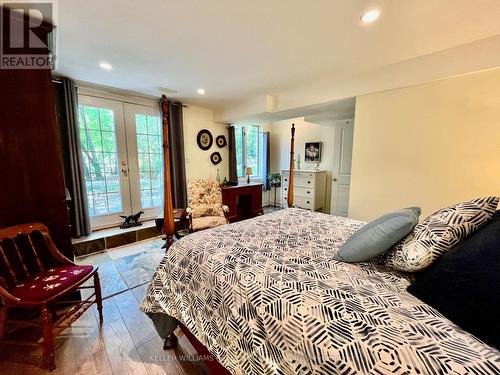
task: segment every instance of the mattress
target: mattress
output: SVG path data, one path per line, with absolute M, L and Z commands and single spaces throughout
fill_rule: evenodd
M 298 209 L 287 209 L 252 219 L 191 234 L 173 244 L 157 269 L 141 307 L 142 311 L 151 315 L 162 315 L 177 319 L 233 374 L 439 374 L 500 374 L 500 353 L 459 328 L 434 309 L 406 292 L 409 281 L 407 276 L 374 263 L 347 264 L 332 260 L 336 251 L 353 232 L 362 226 L 364 222 Z

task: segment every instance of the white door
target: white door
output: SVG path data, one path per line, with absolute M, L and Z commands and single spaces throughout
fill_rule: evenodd
M 163 205 L 163 170 L 162 133 L 159 110 L 151 107 L 80 95 L 79 100 L 79 124 L 88 201 L 89 214 L 92 228 L 95 229 L 117 225 L 123 221 L 120 215 L 126 216 L 139 211 L 145 211 L 140 219 L 151 219 L 158 215 Z
M 331 202 L 331 207 L 330 211 L 332 215 L 348 217 L 348 208 L 350 184 L 352 153 L 353 139 L 354 121 L 352 120 L 346 120 L 344 125 L 335 128 L 335 133 L 334 156 L 332 175 Z
M 163 206 L 163 159 L 161 118 L 157 109 L 149 107 L 131 104 L 125 104 L 125 111 L 126 133 L 128 152 L 128 161 L 130 181 L 131 200 L 132 212 L 136 212 L 140 210 L 144 211 L 143 218 L 154 218 L 158 216 L 162 210 Z
M 98 228 L 121 222 L 119 215 L 128 214 L 131 210 L 131 204 L 129 183 L 127 174 L 121 171 L 128 171 L 127 158 L 127 152 L 123 106 L 121 102 L 85 96 L 79 96 L 79 124 L 84 166 L 89 213 L 92 228 Z

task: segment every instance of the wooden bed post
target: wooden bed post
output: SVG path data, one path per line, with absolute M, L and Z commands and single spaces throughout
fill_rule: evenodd
M 294 194 L 293 190 L 294 168 L 294 140 L 295 130 L 293 122 L 292 124 L 291 133 L 290 154 L 290 161 L 289 176 L 288 197 L 287 195 L 288 208 L 293 207 L 293 194 Z
M 168 117 L 169 103 L 167 96 L 163 94 L 160 102 L 161 106 L 162 118 L 163 140 L 164 175 L 164 218 L 163 231 L 166 237 L 166 251 L 172 245 L 175 227 L 174 220 L 173 206 L 171 188 L 170 160 L 169 149 Z

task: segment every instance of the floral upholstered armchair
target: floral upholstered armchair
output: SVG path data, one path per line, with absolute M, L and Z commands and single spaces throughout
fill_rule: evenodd
M 223 203 L 221 190 L 217 181 L 213 180 L 207 180 L 199 179 L 188 182 L 188 207 L 186 212 L 189 217 L 189 228 L 191 232 L 220 226 L 228 223 L 226 216 L 230 209 Z

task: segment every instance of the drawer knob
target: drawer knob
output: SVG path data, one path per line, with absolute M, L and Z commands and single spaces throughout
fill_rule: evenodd
M 308 184 L 312 183 L 310 182 L 312 181 L 307 181 Z
M 310 194 L 310 191 L 307 191 L 307 194 Z
M 287 190 L 287 188 L 284 188 L 284 190 Z
M 309 202 L 311 201 L 307 201 L 307 204 L 311 203 Z

